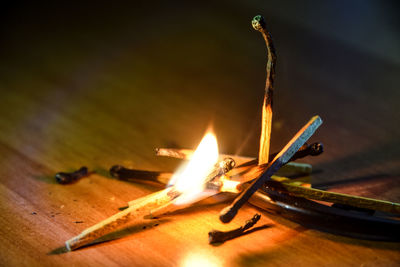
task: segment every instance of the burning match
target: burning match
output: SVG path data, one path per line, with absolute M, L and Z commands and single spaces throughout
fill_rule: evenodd
M 100 222 L 91 227 L 86 229 L 81 233 L 79 235 L 72 238 L 65 243 L 67 250 L 71 251 L 86 245 L 99 238 L 115 230 L 121 226 L 134 219 L 141 219 L 153 208 L 164 204 L 169 202 L 178 197 L 179 197 L 180 193 L 172 188 L 168 188 L 163 190 L 147 196 L 137 199 L 135 205 L 130 206 L 126 209 L 112 216 L 107 219 Z
M 169 182 L 169 186 L 165 189 L 130 202 L 128 208 L 108 218 L 85 230 L 77 236 L 72 238 L 66 242 L 66 248 L 70 251 L 86 245 L 126 224 L 128 222 L 134 220 L 140 220 L 148 218 L 153 218 L 162 214 L 184 208 L 193 203 L 210 196 L 219 193 L 223 184 L 218 180 L 222 177 L 234 167 L 235 163 L 233 159 L 227 158 L 218 162 L 218 148 L 215 136 L 210 133 L 207 133 L 192 156 L 192 160 L 188 162 L 185 166 L 173 175 Z
M 214 135 L 207 133 L 192 156 L 190 161 L 181 169 L 173 175 L 169 182 L 170 187 L 139 199 L 130 202 L 128 208 L 93 226 L 85 230 L 77 236 L 72 238 L 65 243 L 68 250 L 73 250 L 88 244 L 104 235 L 113 231 L 130 221 L 135 220 L 153 218 L 189 206 L 195 202 L 223 191 L 224 183 L 223 176 L 235 167 L 235 160 L 228 158 L 218 162 L 218 147 L 216 139 Z M 307 140 L 303 136 L 298 134 L 299 138 L 304 141 L 294 151 L 292 155 L 288 156 L 286 160 L 290 159 L 301 145 Z M 310 127 L 319 123 L 320 121 L 319 117 L 314 117 Z M 112 173 L 118 171 L 119 167 L 111 169 Z M 235 186 L 241 182 L 234 182 Z M 308 127 L 304 131 L 309 132 Z
M 317 142 L 310 145 L 306 143 L 295 153 L 288 163 L 281 167 L 280 171 L 284 173 L 288 173 L 292 172 L 296 174 L 311 174 L 312 170 L 312 166 L 310 164 L 294 162 L 292 161 L 309 156 L 317 156 L 323 153 L 323 143 Z M 121 166 L 116 165 L 111 168 L 110 172 L 113 177 L 124 179 L 132 179 L 135 177 L 140 177 L 144 176 L 149 177 L 149 180 L 161 182 L 160 181 L 166 179 L 160 173 L 134 170 L 131 171 Z M 194 151 L 189 149 L 160 148 L 156 148 L 156 155 L 181 159 L 190 160 Z M 247 157 L 227 154 L 220 154 L 218 159 L 231 158 L 236 162 L 237 168 L 255 166 L 259 163 L 258 158 Z M 273 160 L 278 153 L 278 152 L 269 155 L 269 161 Z

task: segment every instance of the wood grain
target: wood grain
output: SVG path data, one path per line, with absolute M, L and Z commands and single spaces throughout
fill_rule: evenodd
M 313 266 L 396 266 L 400 261 L 399 244 L 367 241 L 342 237 L 306 229 L 294 223 L 264 212 L 258 224 L 264 227 L 256 232 L 229 241 L 219 246 L 209 246 L 207 234 L 212 228 L 225 231 L 238 227 L 259 211 L 249 205 L 244 206 L 234 221 L 225 226 L 218 221 L 218 212 L 229 202 L 207 201 L 158 221 L 131 225 L 107 237 L 109 241 L 67 253 L 61 248 L 66 240 L 92 225 L 114 214 L 129 201 L 163 188 L 153 184 L 130 183 L 111 178 L 106 171 L 116 163 L 143 170 L 173 171 L 181 161 L 154 156 L 154 147 L 173 147 L 196 148 L 211 121 L 218 139 L 221 153 L 257 156 L 265 69 L 264 46 L 249 25 L 250 20 L 258 11 L 267 17 L 279 57 L 276 73 L 271 151 L 278 151 L 310 116 L 318 113 L 325 121 L 312 141 L 322 141 L 326 149 L 323 155 L 303 160 L 313 165 L 312 183 L 318 188 L 399 202 L 399 161 L 400 111 L 398 103 L 400 78 L 398 64 L 376 54 L 332 37 L 329 26 L 315 21 L 326 31 L 318 32 L 280 18 L 279 12 L 268 11 L 290 8 L 279 4 L 274 9 L 266 4 L 214 3 L 212 7 L 205 4 L 185 4 L 159 3 L 152 5 L 133 3 L 121 6 L 104 3 L 75 5 L 57 3 L 40 4 L 36 3 L 2 8 L 0 85 L 0 266 L 52 266 L 56 265 L 97 266 L 183 266 L 206 261 L 217 266 L 269 266 L 280 265 Z M 73 171 L 83 165 L 97 173 L 70 185 L 55 184 L 54 174 L 60 171 Z M 348 17 L 335 13 L 338 17 L 327 16 L 326 11 L 305 8 L 296 11 L 308 18 L 306 11 L 320 14 L 333 24 Z M 361 15 L 353 18 L 360 26 L 368 22 Z

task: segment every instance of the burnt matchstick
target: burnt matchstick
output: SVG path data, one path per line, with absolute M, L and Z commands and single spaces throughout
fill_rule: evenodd
M 338 203 L 364 209 L 369 209 L 391 213 L 400 214 L 400 203 L 396 203 L 382 200 L 368 198 L 327 191 L 311 188 L 304 187 L 304 183 L 295 181 L 288 178 L 276 176 L 272 176 L 270 182 L 266 182 L 264 185 L 278 192 L 282 192 L 287 194 L 310 199 L 334 203 Z M 249 167 L 249 171 L 233 175 L 233 178 L 239 179 L 243 181 L 251 181 L 254 177 L 258 177 L 265 169 L 264 165 L 256 167 L 254 166 Z M 151 177 L 147 177 L 145 172 L 135 170 L 125 169 L 128 171 L 133 171 L 130 173 L 135 174 L 134 179 L 129 179 L 133 177 L 128 177 L 128 181 L 134 181 L 151 179 Z M 157 180 L 162 184 L 166 184 L 173 174 L 164 172 L 150 172 L 166 178 L 162 180 L 161 179 Z M 207 185 L 207 189 L 218 189 L 221 185 L 211 180 Z M 129 206 L 135 205 L 138 201 L 134 200 L 129 202 Z M 236 178 L 235 176 L 239 176 L 241 178 Z
M 293 161 L 308 156 L 316 156 L 320 155 L 324 151 L 324 147 L 322 143 L 317 142 L 310 145 L 304 144 L 294 155 L 289 161 Z M 170 148 L 158 148 L 155 150 L 157 156 L 169 157 L 187 160 L 190 159 L 194 151 L 190 149 Z M 241 156 L 232 155 L 224 154 L 220 154 L 219 158 L 233 158 L 237 164 L 237 167 L 241 167 L 253 165 L 258 163 L 258 158 L 245 157 Z M 297 163 L 291 168 L 294 170 L 298 167 L 300 167 L 300 171 L 303 172 L 305 165 L 309 166 L 309 164 Z M 279 152 L 274 153 L 269 155 L 269 161 L 273 160 L 278 153 Z M 121 179 L 125 175 L 121 174 Z M 289 163 L 286 165 L 290 165 L 293 163 Z M 117 176 L 113 176 L 117 178 Z
M 267 52 L 266 80 L 265 91 L 263 103 L 262 114 L 262 121 L 260 142 L 259 157 L 259 165 L 269 162 L 269 155 L 270 143 L 271 131 L 272 119 L 273 111 L 272 113 L 273 92 L 275 72 L 276 58 L 276 54 L 271 35 L 266 28 L 266 24 L 265 19 L 260 15 L 258 15 L 253 18 L 252 23 L 253 28 L 261 33 L 265 41 Z
M 127 168 L 123 166 L 119 165 L 115 165 L 111 167 L 109 171 L 112 177 L 127 181 L 151 181 L 160 183 L 165 184 L 167 184 L 171 177 L 171 173 L 166 173 L 154 171 L 135 170 Z
M 246 230 L 250 229 L 252 227 L 258 222 L 261 217 L 261 215 L 259 214 L 255 214 L 252 219 L 246 221 L 245 225 L 240 227 L 239 228 L 228 231 L 224 232 L 226 231 L 213 230 L 208 233 L 209 238 L 209 242 L 210 244 L 217 243 L 221 243 L 226 241 L 240 236 L 244 234 Z
M 388 216 L 374 216 L 361 212 L 356 212 L 344 210 L 340 208 L 331 207 L 323 204 L 300 197 L 294 196 L 276 191 L 271 189 L 267 186 L 264 186 L 259 190 L 250 198 L 249 203 L 261 209 L 266 210 L 271 214 L 276 214 L 282 217 L 298 223 L 306 227 L 342 235 L 371 240 L 390 241 L 400 241 L 400 233 L 398 230 L 400 226 L 400 221 L 394 217 Z
M 314 116 L 289 142 L 275 158 L 267 165 L 267 169 L 255 180 L 251 184 L 251 185 L 238 196 L 231 205 L 222 210 L 220 214 L 220 220 L 225 223 L 230 222 L 236 215 L 238 211 L 259 188 L 281 167 L 286 164 L 289 159 L 292 158 L 296 151 L 311 137 L 318 127 L 322 124 L 322 119 L 318 116 Z
M 280 192 L 298 197 L 301 197 L 316 200 L 334 203 L 334 204 L 338 204 L 345 205 L 361 209 L 382 211 L 387 213 L 400 214 L 400 203 L 396 203 L 382 200 L 374 199 L 363 197 L 339 193 L 326 191 L 313 188 L 306 188 L 301 186 L 297 186 L 292 183 L 287 183 L 284 181 L 281 183 L 276 180 L 268 181 L 264 184 L 264 187 L 275 191 Z
M 208 174 L 207 178 L 206 179 L 206 183 L 209 183 L 215 180 L 221 176 L 227 173 L 234 168 L 236 164 L 234 160 L 231 158 L 225 158 L 225 159 L 217 163 L 214 168 L 212 172 Z
M 297 151 L 289 161 L 289 162 L 309 156 L 317 156 L 323 153 L 324 149 L 324 145 L 320 142 L 316 142 L 310 145 L 306 143 Z M 252 165 L 258 163 L 258 158 L 251 160 L 242 164 L 236 167 L 240 167 Z M 269 155 L 269 161 L 271 161 L 277 156 L 279 152 L 276 152 Z
M 123 166 L 119 165 L 115 165 L 110 168 L 110 173 L 112 177 L 127 181 L 150 181 L 157 182 L 163 184 L 168 184 L 171 178 L 172 178 L 172 174 L 167 172 L 148 171 L 129 169 Z M 235 167 L 236 163 L 231 157 L 227 157 L 217 163 L 212 171 L 208 176 L 209 177 L 207 183 L 211 185 L 213 180 L 224 174 L 225 174 Z
M 55 175 L 55 178 L 58 183 L 63 184 L 69 184 L 75 182 L 81 178 L 82 178 L 89 175 L 88 168 L 84 166 L 79 169 L 79 170 L 72 172 L 69 173 L 65 172 L 60 172 Z
M 194 150 L 189 149 L 171 148 L 156 148 L 155 151 L 156 156 L 160 156 L 169 157 L 186 160 L 190 160 L 193 155 L 194 151 Z M 239 156 L 227 154 L 219 154 L 219 160 L 222 160 L 229 157 L 230 158 L 234 159 L 237 165 L 240 165 L 246 162 L 253 160 L 255 158 L 251 157 Z
M 317 142 L 310 145 L 306 144 L 301 147 L 298 152 L 296 152 L 294 156 L 291 159 L 291 161 L 308 156 L 317 156 L 323 153 L 324 149 L 323 144 L 319 142 Z

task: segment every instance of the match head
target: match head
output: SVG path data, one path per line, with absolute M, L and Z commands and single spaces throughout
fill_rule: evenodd
M 255 30 L 260 31 L 264 30 L 266 27 L 266 23 L 264 17 L 260 15 L 258 15 L 254 17 L 252 21 L 252 25 Z
M 122 169 L 123 171 L 124 167 L 120 165 L 115 165 L 111 167 L 109 171 L 112 177 L 116 178 L 120 178 L 120 175 L 119 175 Z
M 220 212 L 220 214 L 219 218 L 221 222 L 225 223 L 229 223 L 236 215 L 237 213 L 237 209 L 233 209 L 231 206 L 229 206 L 225 208 Z
M 222 171 L 224 174 L 228 172 L 234 168 L 236 164 L 235 160 L 229 157 L 225 158 L 219 162 L 219 167 Z
M 89 175 L 87 167 L 83 166 L 78 170 L 74 172 L 69 173 L 65 172 L 60 172 L 55 175 L 55 178 L 58 183 L 63 184 L 69 184 L 75 182 L 81 178 L 86 176 Z
M 70 173 L 60 172 L 55 175 L 55 177 L 56 181 L 60 184 L 68 184 L 73 182 L 74 181 L 74 177 Z
M 319 154 L 323 153 L 324 149 L 323 144 L 319 142 L 315 143 L 314 143 L 309 147 L 311 148 L 310 155 L 314 156 L 321 155 Z

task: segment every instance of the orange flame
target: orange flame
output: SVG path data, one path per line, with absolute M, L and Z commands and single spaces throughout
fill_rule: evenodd
M 221 175 L 220 181 L 222 182 L 222 186 L 220 190 L 222 192 L 228 192 L 235 193 L 239 193 L 238 186 L 239 186 L 241 182 L 237 181 L 230 180 L 229 178 L 224 175 L 222 177 Z
M 168 184 L 174 184 L 175 188 L 183 194 L 177 200 L 176 204 L 183 204 L 194 201 L 196 199 L 205 191 L 205 180 L 218 160 L 218 144 L 215 135 L 210 132 L 208 132 L 203 138 L 199 145 L 193 154 L 189 162 L 178 170 L 173 176 Z

